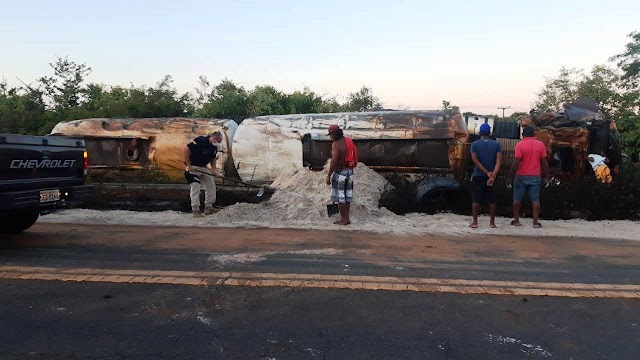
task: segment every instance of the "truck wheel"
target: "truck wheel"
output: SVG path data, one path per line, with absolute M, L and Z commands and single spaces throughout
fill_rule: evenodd
M 15 210 L 10 213 L 0 215 L 0 233 L 9 234 L 16 234 L 21 232 L 31 227 L 37 220 L 39 216 L 39 209 L 27 209 L 23 210 L 21 209 L 19 210 Z
M 469 208 L 470 200 L 466 197 L 464 192 L 459 190 L 453 191 L 455 190 L 442 189 L 444 190 L 437 190 L 425 195 L 421 201 L 422 207 L 422 211 L 428 214 L 434 214 L 443 211 L 450 211 L 454 213 L 464 213 Z

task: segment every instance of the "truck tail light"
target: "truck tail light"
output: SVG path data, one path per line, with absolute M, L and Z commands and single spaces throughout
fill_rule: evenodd
M 87 175 L 88 167 L 88 155 L 87 151 L 84 151 L 83 155 L 84 161 L 83 167 L 84 169 L 84 174 Z

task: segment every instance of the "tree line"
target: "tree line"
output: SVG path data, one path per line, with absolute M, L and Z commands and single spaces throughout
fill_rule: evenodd
M 166 75 L 154 86 L 111 86 L 85 81 L 92 70 L 88 65 L 76 63 L 64 56 L 49 64 L 53 73 L 37 79 L 34 83 L 11 87 L 4 80 L 0 82 L 0 132 L 39 135 L 47 134 L 59 121 L 99 117 L 129 117 L 134 118 L 157 117 L 200 117 L 233 119 L 239 122 L 245 118 L 254 116 L 283 114 L 369 111 L 382 110 L 382 103 L 369 87 L 363 86 L 357 91 L 348 94 L 344 100 L 339 101 L 337 96 L 325 96 L 306 88 L 289 93 L 283 92 L 270 85 L 261 85 L 249 90 L 227 78 L 213 85 L 202 75 L 194 91 L 181 93 L 176 90 L 171 75 Z
M 319 94 L 307 88 L 289 93 L 281 91 L 270 85 L 261 85 L 249 90 L 227 78 L 214 85 L 205 77 L 201 76 L 194 91 L 181 93 L 176 90 L 171 75 L 166 75 L 154 86 L 112 86 L 85 81 L 92 69 L 85 64 L 79 64 L 65 57 L 50 63 L 52 73 L 39 78 L 33 83 L 10 87 L 6 81 L 0 81 L 0 133 L 47 134 L 59 121 L 96 117 L 208 117 L 233 119 L 239 122 L 243 119 L 251 116 L 302 113 L 348 112 L 382 110 L 382 103 L 369 87 L 364 86 L 357 91 L 350 93 L 341 102 L 338 97 Z M 531 104 L 536 110 L 562 112 L 564 103 L 572 101 L 581 96 L 587 96 L 596 100 L 601 110 L 608 118 L 616 121 L 624 151 L 637 161 L 640 149 L 640 32 L 632 32 L 623 53 L 611 57 L 611 64 L 596 65 L 589 70 L 562 68 L 557 76 L 548 79 Z M 441 108 L 459 111 L 458 107 L 444 100 Z M 515 113 L 505 120 L 515 120 L 525 113 Z

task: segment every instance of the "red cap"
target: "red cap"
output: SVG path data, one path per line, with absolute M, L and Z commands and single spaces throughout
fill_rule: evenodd
M 327 135 L 329 135 L 338 130 L 339 130 L 339 126 L 337 125 L 331 125 L 328 130 L 328 131 Z

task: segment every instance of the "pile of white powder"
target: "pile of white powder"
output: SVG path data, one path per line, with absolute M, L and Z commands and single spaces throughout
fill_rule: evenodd
M 325 183 L 327 171 L 314 171 L 304 168 L 281 175 L 272 183 L 272 187 L 276 190 L 271 199 L 263 203 L 255 204 L 240 203 L 227 207 L 212 217 L 219 221 L 284 222 L 293 221 L 312 223 L 320 221 L 327 223 L 328 219 L 326 205 L 331 203 L 330 198 L 331 187 Z M 351 208 L 351 213 L 353 218 L 393 214 L 385 209 L 378 209 L 379 200 L 386 187 L 390 186 L 387 180 L 361 162 L 354 171 L 354 201 Z

